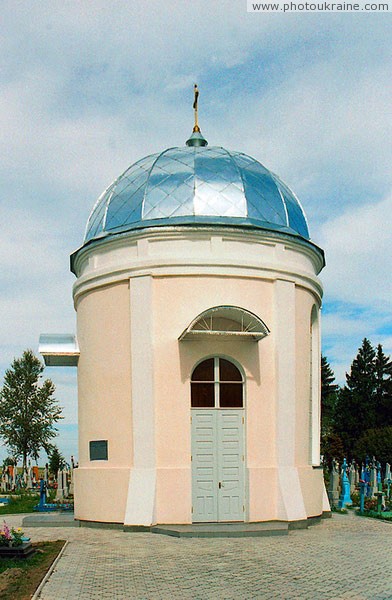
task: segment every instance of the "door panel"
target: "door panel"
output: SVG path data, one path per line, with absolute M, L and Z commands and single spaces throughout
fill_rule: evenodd
M 244 439 L 243 410 L 198 409 L 192 411 L 192 480 L 193 522 L 244 521 Z
M 244 520 L 243 499 L 244 480 L 243 477 L 244 466 L 243 445 L 243 411 L 235 410 L 218 411 L 218 477 L 221 484 L 221 488 L 218 495 L 218 512 L 221 520 L 232 521 Z
M 216 427 L 216 420 L 214 410 L 192 410 L 192 487 L 193 519 L 196 521 L 209 522 L 213 522 L 217 520 L 217 500 L 216 489 L 217 471 L 215 457 L 215 446 L 214 442 Z

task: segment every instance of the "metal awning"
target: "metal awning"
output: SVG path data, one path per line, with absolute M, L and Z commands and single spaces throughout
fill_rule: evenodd
M 46 366 L 53 366 L 57 367 L 62 366 L 77 366 L 80 353 L 78 343 L 75 335 L 71 334 L 41 334 L 39 340 L 39 352 L 43 357 Z
M 195 318 L 179 337 L 179 341 L 188 340 L 205 339 L 209 337 L 216 337 L 234 338 L 253 341 L 258 341 L 268 335 L 270 332 L 268 328 L 262 320 L 254 314 L 242 308 L 233 306 L 216 306 L 205 311 Z

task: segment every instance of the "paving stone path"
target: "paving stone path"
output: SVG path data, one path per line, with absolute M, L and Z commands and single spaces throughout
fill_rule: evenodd
M 79 528 L 31 528 L 26 531 L 33 541 L 67 539 L 69 543 L 50 578 L 41 592 L 40 600 L 118 600 L 122 599 L 153 600 L 261 599 L 336 600 L 392 600 L 392 524 L 370 519 L 360 518 L 350 512 L 348 515 L 336 515 L 307 530 L 291 531 L 288 536 L 251 538 L 185 539 L 147 533 L 126 533 L 114 530 Z M 11 525 L 19 526 L 22 519 L 16 516 L 6 519 Z

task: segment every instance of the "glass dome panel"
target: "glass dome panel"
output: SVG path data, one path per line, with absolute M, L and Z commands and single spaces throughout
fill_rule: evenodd
M 146 226 L 163 226 L 184 224 L 222 224 L 257 227 L 298 235 L 308 239 L 309 234 L 305 216 L 297 198 L 279 178 L 254 159 L 242 153 L 228 151 L 221 147 L 205 147 L 170 148 L 161 153 L 145 157 L 127 169 L 101 196 L 94 207 L 87 224 L 85 242 L 113 233 L 126 231 Z
M 309 238 L 309 232 L 305 214 L 298 200 L 291 190 L 278 178 L 275 176 L 278 187 L 284 199 L 288 215 L 290 227 L 297 231 L 301 235 L 306 238 Z

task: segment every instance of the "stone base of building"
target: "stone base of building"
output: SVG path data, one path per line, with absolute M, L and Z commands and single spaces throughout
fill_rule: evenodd
M 134 533 L 146 532 L 167 535 L 174 537 L 252 537 L 278 535 L 287 535 L 290 530 L 305 529 L 313 525 L 319 524 L 323 518 L 331 517 L 331 514 L 322 514 L 300 520 L 292 521 L 281 521 L 277 520 L 261 522 L 236 522 L 204 523 L 161 525 L 159 524 L 148 526 L 127 525 L 120 523 L 115 523 L 81 520 L 78 522 L 80 527 L 111 529 L 121 530 L 125 532 Z

